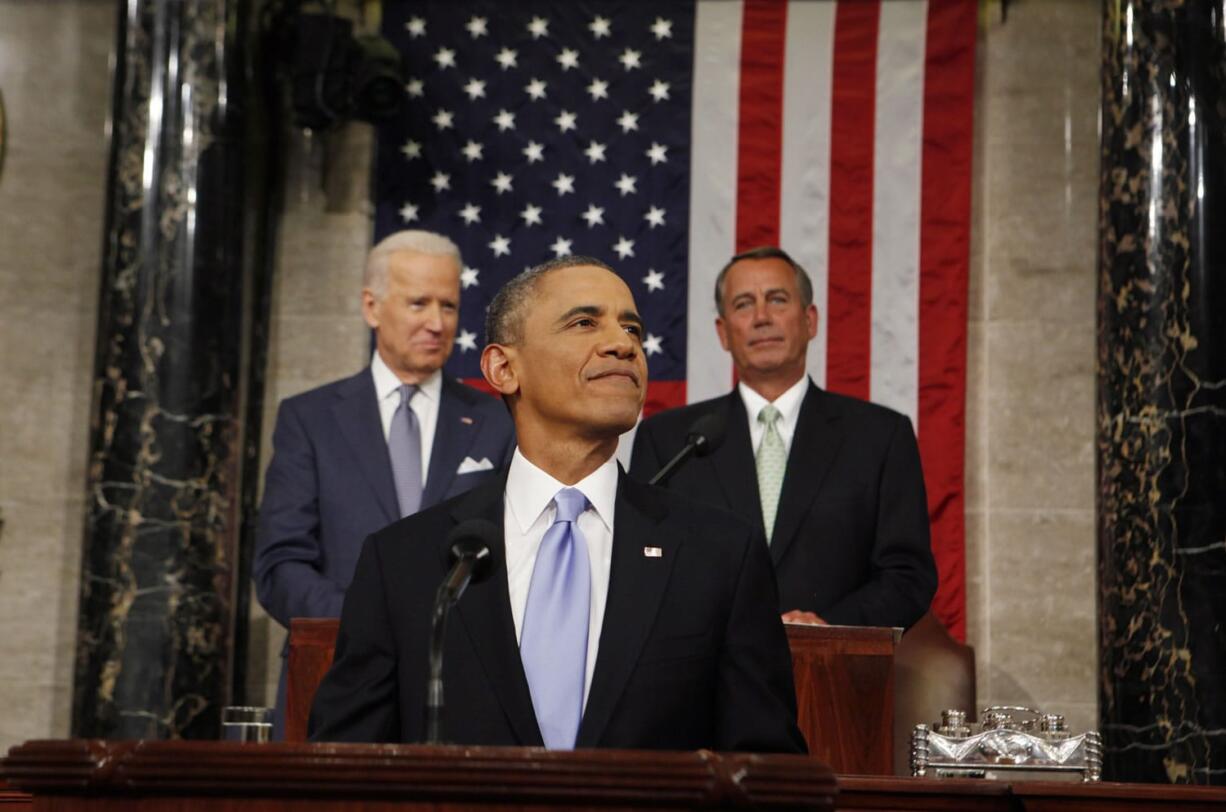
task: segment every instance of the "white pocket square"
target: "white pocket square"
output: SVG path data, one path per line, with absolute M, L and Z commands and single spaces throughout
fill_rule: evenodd
M 470 457 L 465 457 L 457 469 L 455 474 L 460 475 L 482 471 L 493 470 L 495 465 L 487 458 L 483 458 L 479 461 L 475 460 Z

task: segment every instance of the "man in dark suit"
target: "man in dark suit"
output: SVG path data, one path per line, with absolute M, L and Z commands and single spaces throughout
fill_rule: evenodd
M 812 383 L 805 374 L 805 352 L 817 329 L 817 314 L 807 273 L 782 250 L 769 246 L 734 256 L 716 281 L 717 332 L 722 345 L 731 354 L 740 383 L 728 395 L 653 416 L 638 427 L 632 454 L 631 474 L 646 481 L 684 445 L 691 426 L 703 415 L 720 415 L 728 428 L 724 443 L 707 457 L 691 460 L 670 478 L 669 489 L 729 510 L 763 528 L 771 548 L 784 620 L 798 622 L 909 627 L 927 611 L 936 587 L 936 573 L 931 552 L 926 498 L 917 443 L 908 417 L 884 407 L 824 391 Z
M 273 438 L 273 454 L 266 474 L 253 572 L 259 600 L 272 617 L 287 627 L 292 617 L 338 617 L 364 537 L 421 507 L 436 504 L 498 474 L 514 447 L 512 426 L 503 406 L 494 399 L 448 378 L 441 370 L 452 349 L 458 317 L 461 264 L 458 250 L 449 239 L 425 231 L 404 231 L 382 240 L 368 256 L 362 296 L 364 318 L 374 332 L 376 348 L 370 366 L 353 376 L 285 400 L 280 406 Z M 278 731 L 284 705 L 285 675 L 283 666 L 277 701 Z
M 619 435 L 635 424 L 647 390 L 642 326 L 628 287 L 603 262 L 572 256 L 547 263 L 510 281 L 489 307 L 482 367 L 487 381 L 502 394 L 513 415 L 519 444 L 504 479 L 386 527 L 366 541 L 343 611 L 334 662 L 315 697 L 310 724 L 313 740 L 422 741 L 432 597 L 446 570 L 446 535 L 463 520 L 485 518 L 503 532 L 494 546 L 495 571 L 461 598 L 444 640 L 444 740 L 465 744 L 802 752 L 787 640 L 778 615 L 769 559 L 761 537 L 747 524 L 667 491 L 633 482 L 620 471 L 614 456 Z

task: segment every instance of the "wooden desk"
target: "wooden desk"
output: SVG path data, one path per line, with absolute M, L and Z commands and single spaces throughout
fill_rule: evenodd
M 792 652 L 798 704 L 798 722 L 812 755 L 838 772 L 879 775 L 892 775 L 893 697 L 893 656 L 896 639 L 894 630 L 887 628 L 787 625 L 787 631 Z M 332 660 L 338 623 L 335 619 L 292 619 L 287 682 L 286 741 L 305 741 L 311 701 Z

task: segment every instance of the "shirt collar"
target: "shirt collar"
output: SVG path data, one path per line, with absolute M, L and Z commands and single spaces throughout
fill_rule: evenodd
M 372 354 L 371 369 L 375 387 L 377 400 L 381 402 L 398 391 L 402 383 L 396 375 L 384 361 L 377 350 Z M 418 395 L 424 395 L 428 400 L 437 401 L 441 394 L 442 369 L 435 371 L 423 381 L 418 384 Z
M 522 533 L 526 534 L 550 504 L 559 490 L 568 487 L 529 461 L 517 446 L 510 465 L 506 488 L 506 503 Z M 571 487 L 582 492 L 608 530 L 612 529 L 618 479 L 618 467 L 616 455 L 612 455 L 600 467 Z
M 779 410 L 783 422 L 789 425 L 793 422 L 793 418 L 798 414 L 799 408 L 809 384 L 808 376 L 802 376 L 798 381 L 773 401 L 773 405 Z M 748 386 L 743 381 L 738 383 L 738 389 L 751 422 L 756 421 L 760 411 L 770 402 Z

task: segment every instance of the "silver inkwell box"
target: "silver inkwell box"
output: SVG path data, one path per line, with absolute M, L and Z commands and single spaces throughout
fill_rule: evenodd
M 974 731 L 967 723 L 965 710 L 943 710 L 940 722 L 932 726 L 918 724 L 912 733 L 911 768 L 913 775 L 941 778 L 1033 779 L 1098 781 L 1101 777 L 1102 747 L 1100 734 L 1094 730 L 1074 736 L 1067 731 L 1064 716 L 1018 706 L 992 706 L 981 711 L 979 729 Z

